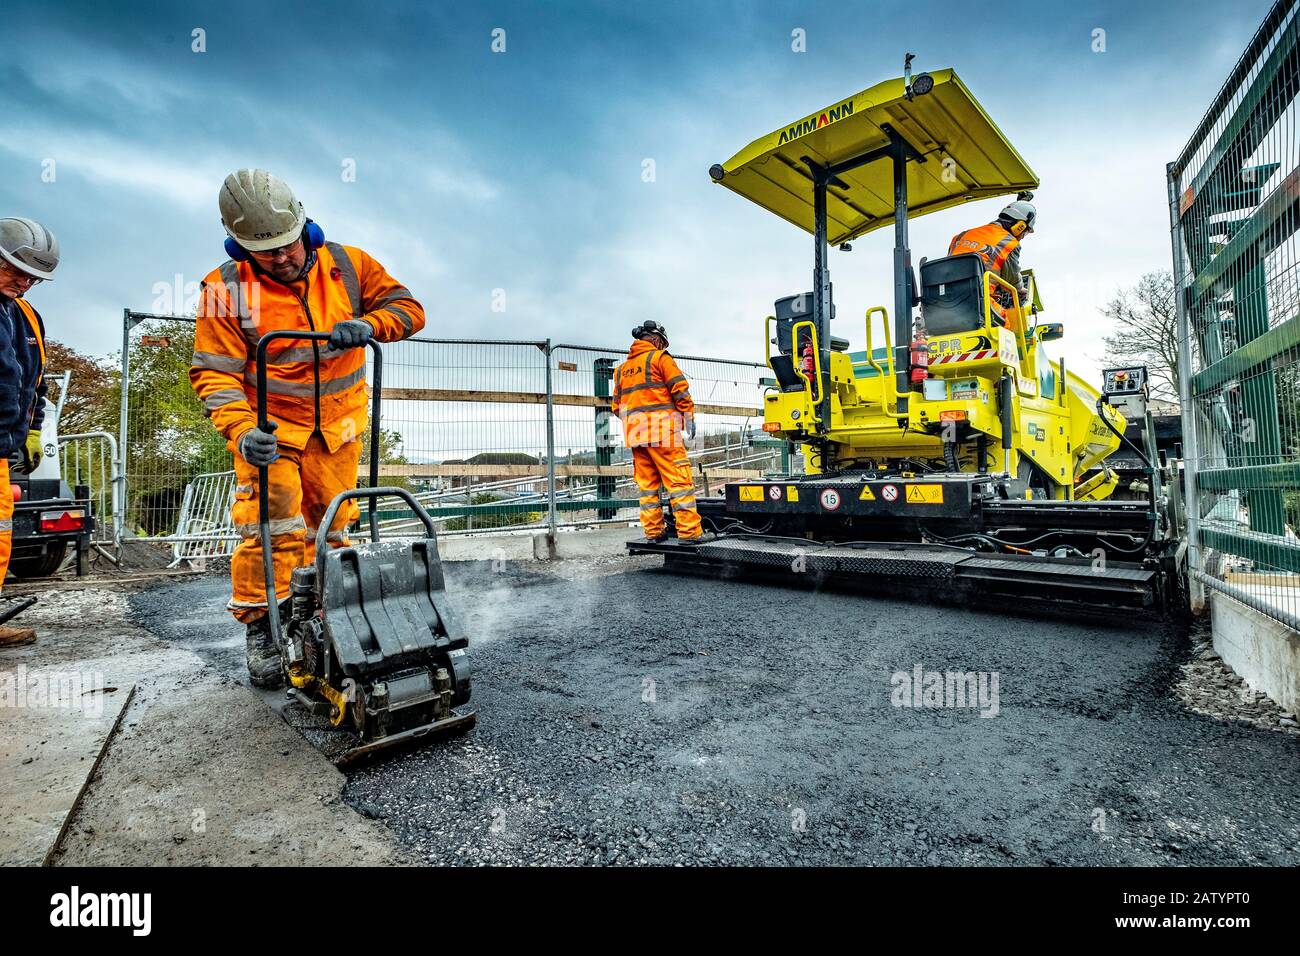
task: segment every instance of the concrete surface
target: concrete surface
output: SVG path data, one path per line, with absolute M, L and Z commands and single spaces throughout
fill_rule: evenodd
M 101 865 L 394 863 L 408 859 L 387 830 L 359 816 L 339 800 L 345 778 L 253 694 L 186 649 L 160 641 L 128 620 L 126 592 L 85 582 L 81 587 L 43 593 L 41 603 L 21 618 L 41 633 L 35 645 L 0 651 L 0 671 L 16 675 L 23 664 L 28 675 L 57 671 L 83 674 L 83 683 L 104 688 L 94 696 L 122 702 L 133 685 L 136 690 L 95 774 L 87 781 L 93 762 L 94 740 L 102 738 L 112 705 L 73 735 L 49 733 L 53 722 L 65 726 L 69 717 L 52 715 L 48 707 L 0 708 L 4 739 L 0 755 L 0 845 L 7 847 L 5 862 L 33 862 L 45 857 L 71 803 L 67 792 L 89 782 L 59 846 L 49 853 L 49 862 Z M 31 775 L 48 768 L 47 792 L 32 784 Z
M 40 643 L 0 650 L 0 822 L 0 865 L 39 865 L 45 860 L 63 829 L 133 692 L 130 663 L 110 658 L 82 659 L 76 652 L 77 643 L 46 635 Z M 35 627 L 50 619 L 51 604 L 28 611 L 19 623 Z M 48 595 L 60 604 L 72 603 L 76 614 L 76 599 L 66 594 Z
M 597 527 L 561 529 L 555 537 L 555 548 L 550 548 L 546 532 L 530 531 L 493 534 L 449 535 L 439 538 L 440 555 L 444 561 L 505 561 L 550 560 L 624 555 L 626 541 L 642 537 L 640 529 L 621 524 Z
M 821 593 L 671 576 L 658 569 L 659 558 L 447 564 L 449 586 L 472 640 L 479 725 L 470 733 L 352 772 L 342 799 L 389 828 L 414 857 L 433 864 L 1154 864 L 1295 864 L 1300 861 L 1300 736 L 1235 720 L 1228 700 L 1221 720 L 1191 712 L 1184 699 L 1218 692 L 1192 667 L 1188 634 L 1140 620 L 1109 626 L 1028 618 L 896 601 L 880 596 Z M 215 576 L 134 594 L 136 620 L 237 680 L 243 679 L 237 628 L 220 609 L 228 584 Z M 968 672 L 998 679 L 995 707 L 947 707 L 899 693 L 917 669 Z
M 1293 714 L 1300 709 L 1300 634 L 1253 609 L 1223 594 L 1210 590 L 1209 595 L 1212 621 L 1214 649 L 1230 667 L 1254 689 L 1267 695 Z

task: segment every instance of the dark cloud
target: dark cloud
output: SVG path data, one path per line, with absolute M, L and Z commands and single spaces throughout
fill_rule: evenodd
M 6 11 L 11 48 L 0 74 L 0 209 L 41 218 L 59 233 L 66 260 L 58 280 L 34 293 L 56 336 L 105 353 L 116 346 L 121 307 L 150 308 L 157 282 L 198 278 L 222 259 L 215 195 L 223 174 L 240 165 L 265 165 L 291 181 L 330 235 L 368 248 L 430 303 L 431 329 L 442 335 L 539 337 L 621 344 L 632 321 L 655 316 L 675 324 L 674 342 L 687 351 L 752 357 L 761 345 L 756 324 L 775 297 L 808 284 L 809 239 L 709 183 L 707 167 L 786 121 L 899 72 L 904 51 L 918 52 L 918 67 L 955 66 L 1044 180 L 1044 228 L 1036 253 L 1061 281 L 1090 269 L 1118 282 L 1164 264 L 1162 159 L 1176 151 L 1269 4 L 1178 4 L 1069 6 L 1002 5 L 996 17 L 976 14 L 970 4 L 714 3 L 319 3 L 61 3 L 57 18 L 30 6 Z M 1070 233 L 1086 234 L 1095 212 L 1069 199 L 1082 191 L 1138 203 L 1144 239 L 1100 265 L 1070 246 Z M 889 297 L 885 284 L 888 238 L 870 237 L 849 257 L 835 258 L 836 290 L 850 315 Z M 962 222 L 956 214 L 917 222 L 917 250 L 934 255 Z M 790 30 L 807 30 L 808 53 L 790 53 Z M 491 30 L 506 28 L 508 53 L 491 54 Z M 1090 33 L 1106 28 L 1108 53 L 1091 53 Z M 190 52 L 194 28 L 206 30 L 207 53 Z M 507 312 L 490 311 L 496 288 L 507 290 Z M 57 161 L 57 182 L 40 181 L 46 159 Z M 339 176 L 346 159 L 357 164 L 355 184 Z M 655 160 L 656 182 L 641 181 L 646 158 Z

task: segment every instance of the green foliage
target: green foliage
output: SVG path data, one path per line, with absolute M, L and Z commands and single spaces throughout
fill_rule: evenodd
M 190 321 L 174 320 L 149 324 L 146 334 L 133 336 L 129 354 L 130 399 L 127 426 L 128 525 L 150 534 L 165 534 L 173 531 L 185 485 L 200 473 L 230 470 L 233 460 L 224 440 L 210 424 L 189 382 L 189 370 L 194 349 L 195 325 Z M 115 405 L 120 397 L 120 383 L 113 396 Z

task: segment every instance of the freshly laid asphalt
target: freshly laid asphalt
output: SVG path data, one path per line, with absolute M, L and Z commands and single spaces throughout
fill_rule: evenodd
M 1174 693 L 1189 646 L 1184 630 L 1143 620 L 1105 624 L 1006 616 L 1003 608 L 939 607 L 877 595 L 831 593 L 675 576 L 657 567 L 658 559 L 617 557 L 541 564 L 448 563 L 449 592 L 471 637 L 478 725 L 471 732 L 350 771 L 344 801 L 393 830 L 404 847 L 431 864 L 975 864 L 1295 865 L 1300 859 L 1300 735 L 1196 715 Z M 136 623 L 191 650 L 243 681 L 243 631 L 222 611 L 229 583 L 218 574 L 141 591 L 130 598 Z M 985 696 L 964 702 L 924 696 L 931 672 L 973 673 Z M 909 693 L 919 666 L 922 687 Z

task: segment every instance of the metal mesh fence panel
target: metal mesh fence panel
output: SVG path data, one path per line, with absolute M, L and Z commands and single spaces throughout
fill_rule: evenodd
M 96 523 L 91 543 L 115 547 L 120 519 L 121 482 L 118 476 L 117 444 L 113 436 L 107 433 L 98 432 L 61 436 L 59 441 L 60 471 L 63 480 L 75 494 L 80 487 L 87 490 Z
M 546 355 L 544 342 L 417 338 L 384 346 L 380 483 L 400 485 L 413 492 L 444 533 L 537 528 L 546 523 Z M 409 511 L 387 502 L 381 513 L 383 533 L 412 533 L 417 527 Z
M 614 368 L 625 358 L 625 350 L 542 342 L 419 337 L 383 346 L 379 484 L 400 486 L 413 493 L 445 534 L 526 531 L 550 526 L 552 479 L 556 525 L 636 520 L 637 506 L 630 456 L 609 413 L 609 383 Z M 187 380 L 194 330 L 193 320 L 128 315 L 127 389 L 123 414 L 127 484 L 126 525 L 137 536 L 173 541 L 177 560 L 229 554 L 234 542 L 228 518 L 231 454 L 205 418 Z M 764 365 L 699 357 L 678 358 L 698 407 L 698 435 L 689 453 L 699 489 L 716 492 L 726 480 L 788 467 L 785 444 L 767 439 L 760 426 Z M 394 498 L 376 505 L 381 535 L 411 534 L 419 530 L 413 515 Z M 361 485 L 369 479 L 369 441 L 357 474 Z
M 125 487 L 124 534 L 155 539 L 175 533 L 187 484 L 199 475 L 231 470 L 232 458 L 223 438 L 212 428 L 190 386 L 188 373 L 194 349 L 195 321 L 189 317 L 142 317 L 127 313 L 124 337 L 124 393 L 119 425 L 119 441 L 124 460 Z
M 626 350 L 561 344 L 552 348 L 557 479 L 557 501 L 563 501 L 565 520 L 574 523 L 602 520 L 636 520 L 638 491 L 632 478 L 631 453 L 623 444 L 620 425 L 609 418 L 613 373 L 626 357 Z M 780 466 L 784 443 L 768 440 L 762 430 L 762 388 L 759 381 L 767 367 L 759 364 L 687 356 L 675 358 L 689 382 L 696 409 L 697 436 L 687 451 L 698 490 L 715 491 L 729 478 L 760 474 Z M 579 501 L 612 501 L 610 506 L 582 509 Z
M 1202 585 L 1221 590 L 1294 627 L 1300 617 L 1300 441 L 1300 244 L 1300 139 L 1297 135 L 1297 99 L 1300 89 L 1300 5 L 1293 0 L 1275 4 L 1180 157 L 1168 167 L 1175 282 L 1178 298 L 1180 342 L 1179 381 L 1184 427 L 1185 476 L 1193 578 Z

